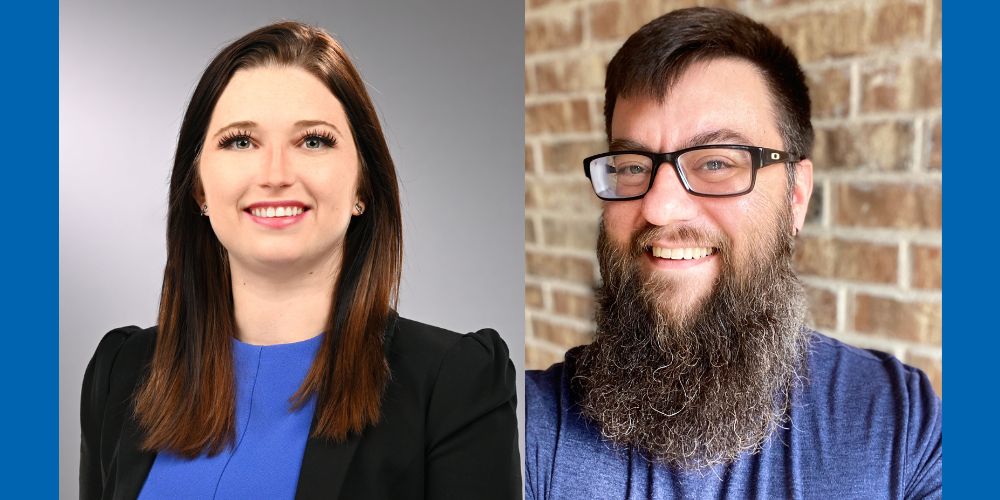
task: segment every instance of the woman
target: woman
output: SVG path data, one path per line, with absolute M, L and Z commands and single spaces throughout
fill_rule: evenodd
M 344 51 L 325 31 L 287 21 L 262 28 L 229 45 L 209 64 L 195 91 L 182 124 L 170 186 L 167 259 L 157 328 L 120 328 L 105 335 L 86 371 L 82 396 L 81 497 L 90 498 L 515 498 L 521 495 L 515 412 L 514 372 L 504 342 L 490 329 L 463 336 L 395 316 L 394 310 L 401 267 L 401 219 L 395 171 L 375 111 L 360 78 Z

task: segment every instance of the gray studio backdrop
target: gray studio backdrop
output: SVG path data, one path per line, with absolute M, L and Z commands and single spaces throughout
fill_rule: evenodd
M 62 2 L 60 20 L 60 497 L 78 497 L 79 403 L 82 374 L 101 336 L 114 327 L 133 324 L 145 327 L 155 324 L 165 253 L 165 211 L 170 167 L 184 110 L 200 74 L 220 48 L 253 29 L 281 19 L 296 19 L 328 29 L 344 44 L 362 74 L 379 111 L 400 178 L 404 217 L 404 268 L 399 310 L 405 317 L 463 332 L 493 326 L 504 336 L 519 374 L 518 391 L 523 394 L 523 74 L 523 3 L 484 0 L 366 1 L 224 2 L 184 1 L 135 3 L 104 0 L 93 2 Z

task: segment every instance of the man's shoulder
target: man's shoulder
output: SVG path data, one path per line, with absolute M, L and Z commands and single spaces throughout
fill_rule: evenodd
M 535 416 L 544 416 L 544 414 L 557 412 L 569 401 L 570 393 L 569 381 L 574 369 L 574 362 L 583 346 L 579 346 L 568 350 L 564 356 L 564 361 L 555 363 L 544 370 L 525 370 L 525 389 L 526 411 L 533 412 Z
M 842 390 L 849 388 L 864 392 L 897 391 L 901 389 L 911 389 L 923 391 L 931 387 L 927 376 L 919 369 L 906 364 L 893 355 L 879 350 L 857 347 L 812 330 L 809 346 L 809 357 L 807 377 L 811 386 L 819 384 L 824 387 Z

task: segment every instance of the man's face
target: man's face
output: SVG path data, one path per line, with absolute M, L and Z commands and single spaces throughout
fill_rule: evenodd
M 753 269 L 762 250 L 761 245 L 773 244 L 767 236 L 780 211 L 791 210 L 792 227 L 774 229 L 791 232 L 802 225 L 812 185 L 811 163 L 806 159 L 799 165 L 790 208 L 784 165 L 776 164 L 758 170 L 754 190 L 742 196 L 723 198 L 698 197 L 687 193 L 670 165 L 662 165 L 648 193 L 640 200 L 606 202 L 604 208 L 604 226 L 611 243 L 620 248 L 632 250 L 644 281 L 651 287 L 668 292 L 659 295 L 660 310 L 678 322 L 693 315 L 718 283 L 725 258 L 740 274 Z M 639 148 L 655 152 L 668 152 L 702 144 L 743 144 L 784 150 L 778 130 L 775 111 L 764 79 L 751 63 L 736 59 L 716 59 L 694 64 L 683 73 L 661 102 L 645 97 L 619 98 L 615 105 L 611 129 L 612 149 Z M 701 258 L 672 259 L 653 254 L 678 253 L 677 249 L 693 249 L 696 257 L 705 246 L 714 252 Z
M 602 283 L 596 294 L 596 340 L 577 351 L 572 382 L 581 414 L 598 424 L 604 437 L 620 445 L 637 447 L 654 460 L 689 469 L 732 461 L 743 453 L 757 449 L 785 419 L 789 402 L 803 366 L 809 335 L 802 328 L 807 304 L 791 264 L 793 228 L 801 226 L 811 190 L 811 163 L 799 163 L 795 185 L 789 189 L 782 164 L 760 169 L 752 192 L 737 197 L 709 198 L 688 195 L 670 166 L 663 166 L 645 197 L 639 200 L 606 202 L 598 245 Z M 665 153 L 704 143 L 752 145 L 784 150 L 764 81 L 749 63 L 726 59 L 692 65 L 669 91 L 663 103 L 644 98 L 618 100 L 612 124 L 612 144 Z M 673 259 L 675 249 L 692 249 L 691 258 Z M 693 249 L 709 247 L 712 251 L 695 253 Z

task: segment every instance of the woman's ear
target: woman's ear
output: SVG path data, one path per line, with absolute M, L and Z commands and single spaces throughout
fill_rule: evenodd
M 206 200 L 204 190 L 200 178 L 196 176 L 193 184 L 192 193 L 192 197 L 196 204 L 197 209 L 205 216 L 207 212 Z

